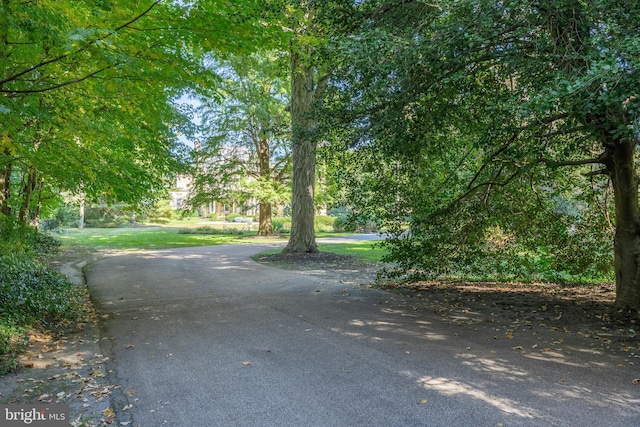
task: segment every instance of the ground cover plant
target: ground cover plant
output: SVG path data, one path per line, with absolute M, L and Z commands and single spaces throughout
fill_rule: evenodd
M 67 280 L 63 275 L 47 266 L 47 262 L 56 254 L 60 246 L 59 242 L 50 236 L 39 233 L 31 228 L 19 227 L 5 221 L 0 230 L 0 375 L 5 373 L 16 367 L 15 358 L 25 345 L 29 329 L 48 327 L 65 320 L 78 319 L 82 314 L 83 291 Z

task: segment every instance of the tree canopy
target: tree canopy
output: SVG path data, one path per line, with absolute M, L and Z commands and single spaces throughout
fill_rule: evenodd
M 640 6 L 631 0 L 545 1 L 434 0 L 296 1 L 283 0 L 226 2 L 213 0 L 128 2 L 95 0 L 25 2 L 5 0 L 0 7 L 0 210 L 25 222 L 37 200 L 63 189 L 101 199 L 134 202 L 160 194 L 168 176 L 179 170 L 185 157 L 176 134 L 190 131 L 188 111 L 174 102 L 185 91 L 205 97 L 216 107 L 222 104 L 221 90 L 236 103 L 211 124 L 211 135 L 248 130 L 251 118 L 291 116 L 290 136 L 278 132 L 279 142 L 289 142 L 293 155 L 293 223 L 288 252 L 316 252 L 313 232 L 315 157 L 319 141 L 333 162 L 331 172 L 342 179 L 344 199 L 356 215 L 377 221 L 389 234 L 390 257 L 402 275 L 429 276 L 444 274 L 571 280 L 584 276 L 617 279 L 617 307 L 640 309 L 640 215 L 637 166 L 640 108 L 640 36 L 637 30 Z M 270 81 L 278 87 L 291 80 L 290 103 L 238 91 L 247 81 L 261 88 Z M 251 59 L 256 50 L 289 57 L 289 68 L 273 67 L 275 58 Z M 257 135 L 272 135 L 272 122 L 265 121 L 253 128 Z M 238 67 L 232 80 L 214 65 L 233 63 Z
M 197 207 L 215 201 L 249 203 L 257 203 L 259 207 L 259 235 L 272 235 L 272 205 L 283 205 L 291 199 L 289 187 L 291 171 L 290 138 L 290 119 L 286 109 L 289 102 L 289 82 L 287 76 L 281 73 L 281 52 L 262 52 L 247 56 L 235 56 L 214 65 L 222 81 L 200 99 L 201 103 L 199 108 L 203 141 L 195 154 L 197 158 L 190 204 Z
M 329 117 L 348 117 L 342 134 L 371 177 L 360 187 L 369 189 L 353 203 L 381 217 L 395 237 L 390 242 L 393 261 L 399 262 L 401 270 L 432 274 L 444 271 L 482 273 L 474 259 L 487 258 L 498 261 L 491 269 L 509 271 L 509 267 L 496 255 L 506 251 L 531 261 L 532 271 L 551 264 L 554 270 L 572 275 L 612 271 L 613 248 L 618 289 L 618 306 L 640 308 L 637 266 L 631 262 L 638 250 L 638 199 L 635 160 L 638 137 L 638 67 L 640 39 L 634 28 L 639 9 L 633 2 L 551 2 L 394 2 L 369 2 L 374 10 L 358 35 L 336 44 L 343 57 L 342 66 L 335 75 L 329 100 L 339 113 Z M 616 231 L 614 248 L 598 237 L 611 233 L 613 225 Z M 613 213 L 606 204 L 614 201 Z M 408 220 L 410 230 L 401 228 Z M 345 120 L 329 121 L 334 126 Z
M 53 193 L 64 190 L 85 194 L 88 199 L 117 200 L 131 203 L 160 196 L 170 173 L 179 169 L 185 158 L 176 135 L 189 125 L 189 116 L 173 101 L 187 88 L 194 90 L 214 84 L 215 76 L 204 66 L 201 57 L 212 50 L 223 54 L 255 47 L 249 39 L 258 24 L 255 11 L 258 3 L 248 1 L 235 5 L 208 1 L 174 2 L 160 0 L 141 2 L 96 0 L 25 2 L 6 0 L 0 7 L 3 25 L 0 29 L 0 113 L 2 119 L 0 133 L 0 206 L 6 215 L 29 204 L 29 189 L 37 184 Z

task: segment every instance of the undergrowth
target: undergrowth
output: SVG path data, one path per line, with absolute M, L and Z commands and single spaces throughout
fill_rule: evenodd
M 17 366 L 16 357 L 23 349 L 27 341 L 29 329 L 51 327 L 66 319 L 77 319 L 82 313 L 82 291 L 69 281 L 60 273 L 46 266 L 46 262 L 58 252 L 60 243 L 52 237 L 38 232 L 32 228 L 19 227 L 6 220 L 0 223 L 0 375 L 9 372 Z

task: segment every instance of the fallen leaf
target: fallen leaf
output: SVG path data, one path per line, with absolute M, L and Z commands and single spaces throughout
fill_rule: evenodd
M 248 366 L 252 365 L 250 364 L 252 363 L 248 361 L 244 361 L 243 364 L 243 365 Z
M 640 379 L 636 378 L 637 379 L 633 379 L 632 382 L 633 385 L 637 385 L 640 384 Z
M 515 350 L 524 351 L 524 348 L 521 346 L 516 346 L 511 348 L 513 349 L 511 350 Z
M 425 404 L 429 401 L 426 399 L 422 399 L 421 402 L 421 404 Z

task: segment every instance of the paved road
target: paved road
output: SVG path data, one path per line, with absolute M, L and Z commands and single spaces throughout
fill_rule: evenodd
M 419 302 L 406 300 L 378 290 L 358 288 L 302 274 L 261 266 L 248 257 L 265 247 L 238 245 L 142 252 L 103 259 L 85 268 L 89 287 L 104 317 L 102 341 L 112 381 L 123 386 L 113 394 L 118 415 L 115 425 L 193 427 L 224 426 L 448 426 L 640 426 L 640 387 L 631 383 L 640 373 L 624 356 L 605 356 L 593 348 L 593 339 L 560 332 L 514 327 L 509 340 L 495 325 L 479 325 L 461 315 L 456 322 L 445 321 L 436 313 L 419 310 Z M 546 340 L 557 340 L 551 352 L 536 347 Z

